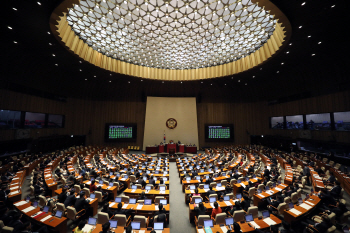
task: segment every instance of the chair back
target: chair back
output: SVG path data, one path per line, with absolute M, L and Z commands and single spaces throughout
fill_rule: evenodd
M 243 210 L 237 210 L 239 211 L 234 211 L 233 216 L 234 221 L 237 222 L 244 221 L 245 219 L 245 211 Z
M 254 206 L 255 207 L 249 207 L 247 213 L 248 214 L 252 214 L 253 216 L 253 218 L 257 218 L 258 216 L 258 207 Z
M 114 217 L 115 220 L 117 220 L 117 226 L 125 227 L 127 222 L 127 220 L 126 215 L 122 214 L 116 214 Z
M 14 229 L 13 227 L 4 226 L 2 229 L 2 233 L 12 233 Z
M 129 203 L 129 198 L 130 200 L 129 196 L 121 196 L 121 201 L 125 203 L 125 202 Z
M 97 218 L 97 224 L 102 224 L 102 225 L 107 222 L 109 221 L 109 217 L 108 213 L 100 212 L 99 211 Z
M 203 200 L 201 196 L 194 196 L 193 195 L 192 200 L 195 204 L 196 200 L 195 202 L 196 199 L 200 199 L 202 203 Z
M 226 186 L 227 184 L 227 180 L 222 180 L 221 183 L 222 186 Z
M 216 214 L 215 219 L 215 223 L 216 225 L 225 224 L 225 218 L 227 217 L 226 213 L 218 213 L 220 214 Z
M 212 197 L 216 197 L 217 201 L 218 199 L 218 195 L 216 194 L 211 194 L 210 193 L 209 198 Z
M 285 210 L 287 206 L 287 204 L 286 203 L 283 203 L 279 204 L 278 208 L 277 206 L 278 214 L 283 215 Z
M 151 189 L 154 189 L 154 186 L 151 184 L 147 184 L 146 187 L 151 187 Z
M 45 197 L 41 195 L 39 195 L 39 205 L 41 206 L 45 206 L 47 202 L 46 197 Z
M 148 224 L 147 219 L 145 216 L 137 215 L 134 216 L 134 221 L 140 222 L 141 224 L 141 228 L 146 228 Z
M 134 175 L 130 175 L 130 182 L 136 182 L 136 176 Z
M 56 206 L 57 206 L 57 210 L 59 210 L 63 212 L 64 213 L 66 209 L 64 204 L 62 203 L 57 203 Z
M 156 196 L 155 199 L 155 203 L 158 203 L 159 204 L 161 199 L 165 199 L 164 196 Z
M 67 216 L 65 216 L 69 219 L 74 220 L 72 221 L 76 220 L 76 211 L 74 207 L 68 206 L 67 209 Z
M 98 200 L 98 202 L 102 202 L 102 192 L 98 191 L 95 191 L 94 194 L 95 194 L 95 198 L 99 199 Z
M 198 218 L 197 226 L 204 226 L 204 220 L 210 220 L 211 219 L 209 215 L 199 215 Z
M 237 183 L 237 180 L 235 179 L 231 179 L 230 183 L 231 185 L 232 186 Z
M 76 193 L 80 193 L 81 189 L 80 185 L 74 185 L 74 188 Z
M 295 192 L 291 194 L 291 202 L 294 204 L 298 203 L 298 194 L 299 193 Z
M 83 188 L 83 192 L 84 191 L 86 196 L 89 197 L 90 195 L 90 189 L 88 188 Z
M 255 195 L 256 189 L 255 187 L 251 187 L 251 189 L 250 187 L 248 193 L 249 197 L 253 197 Z
M 216 187 L 217 183 L 216 182 L 212 182 L 211 184 L 210 182 L 210 187 Z
M 204 184 L 199 184 L 198 188 L 201 189 L 205 188 L 204 187 Z
M 284 203 L 289 204 L 291 202 L 291 198 L 289 197 L 285 197 L 284 199 Z

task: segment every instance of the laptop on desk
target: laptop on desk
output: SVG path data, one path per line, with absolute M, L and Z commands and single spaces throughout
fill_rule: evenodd
M 234 224 L 234 220 L 231 216 L 230 218 L 225 218 L 225 224 L 226 226 L 230 226 Z
M 209 220 L 204 220 L 204 228 L 211 227 L 209 228 L 213 227 L 213 220 L 211 219 Z
M 152 203 L 152 199 L 145 199 L 144 202 L 145 205 L 151 205 Z
M 135 221 L 131 222 L 132 231 L 133 230 L 140 230 L 141 226 L 140 228 L 141 224 L 141 222 L 136 222 Z
M 116 203 L 120 203 L 121 201 L 121 197 L 116 197 L 115 200 Z
M 247 223 L 248 222 L 254 221 L 253 216 L 252 214 L 249 214 L 245 215 L 245 219 Z
M 55 217 L 60 218 L 62 217 L 63 213 L 62 211 L 58 210 L 57 209 L 55 216 Z
M 155 222 L 154 225 L 154 231 L 156 231 L 156 233 L 161 233 L 164 229 L 164 223 L 162 222 Z
M 110 227 L 114 230 L 116 227 L 117 229 L 117 222 L 119 221 L 115 220 L 109 220 L 110 223 Z
M 96 226 L 97 220 L 96 218 L 90 217 L 89 216 L 88 223 L 89 225 Z

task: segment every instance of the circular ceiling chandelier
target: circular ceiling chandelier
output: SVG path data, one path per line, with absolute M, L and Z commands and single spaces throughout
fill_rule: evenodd
M 276 25 L 276 18 L 266 10 L 250 0 L 191 0 L 187 1 L 179 0 L 82 0 L 67 11 L 67 22 L 77 36 L 94 50 L 114 59 L 141 66 L 154 68 L 178 70 L 203 68 L 225 64 L 238 60 L 254 52 L 264 45 L 274 32 Z

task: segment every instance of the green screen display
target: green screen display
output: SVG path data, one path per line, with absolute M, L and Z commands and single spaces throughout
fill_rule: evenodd
M 108 135 L 109 135 L 109 139 L 125 139 L 130 138 L 130 140 L 133 136 L 133 127 L 128 127 L 121 125 L 110 125 Z
M 230 127 L 216 126 L 209 126 L 208 129 L 208 138 L 211 139 L 229 139 L 231 136 L 230 131 Z

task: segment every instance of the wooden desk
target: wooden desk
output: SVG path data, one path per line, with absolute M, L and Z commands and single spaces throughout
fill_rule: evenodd
M 240 225 L 242 233 L 243 232 L 252 232 L 256 230 L 246 222 L 238 222 L 239 226 Z M 268 229 L 270 227 L 263 219 L 255 218 L 254 221 L 256 224 L 260 226 L 260 230 Z M 213 233 L 214 232 L 226 233 L 226 229 L 225 231 L 222 231 L 220 226 L 218 225 L 213 225 L 215 226 L 211 228 Z M 277 223 L 274 225 L 278 225 L 282 223 L 282 221 L 278 218 L 275 216 L 271 214 L 270 217 L 270 219 Z M 198 227 L 196 227 L 196 232 L 199 233 L 198 231 Z M 227 229 L 229 228 L 227 226 L 223 226 Z
M 18 202 L 14 203 L 15 207 L 25 215 L 33 222 L 34 222 L 39 225 L 44 225 L 48 227 L 50 232 L 54 232 L 53 231 L 62 233 L 66 233 L 67 231 L 67 218 L 63 217 L 62 218 L 52 217 L 48 219 L 43 222 L 41 220 L 45 218 L 46 217 L 51 215 L 51 212 L 42 215 L 36 218 L 33 218 L 32 215 L 39 212 L 40 208 L 38 207 L 28 212 L 23 212 L 26 208 L 31 206 L 31 202 L 29 202 L 19 206 L 16 206 L 16 203 L 19 203 L 23 201 L 26 202 L 23 200 Z
M 98 233 L 102 231 L 102 224 L 97 224 L 93 231 L 90 233 Z M 111 232 L 120 233 L 126 232 L 125 231 L 124 227 L 120 227 L 120 226 L 116 228 L 114 228 L 116 229 Z M 147 228 L 141 228 L 141 231 L 142 229 L 145 233 L 149 233 L 153 230 L 147 230 Z M 170 228 L 164 228 L 163 233 L 170 233 Z M 139 231 L 138 230 L 134 230 L 131 232 L 135 233 L 139 233 Z
M 288 187 L 289 186 L 285 184 L 281 184 L 277 186 L 275 186 L 277 187 L 272 189 L 268 191 L 268 192 L 261 192 L 263 193 L 254 195 L 254 206 L 258 206 L 261 201 L 262 203 L 263 199 L 264 199 L 276 194 L 276 193 L 280 192 L 284 189 Z M 275 188 L 282 189 L 280 191 Z M 271 191 L 273 192 L 269 192 L 269 191 Z
M 140 196 L 142 192 L 145 192 L 145 194 L 148 198 L 153 199 L 157 196 L 164 196 L 164 198 L 168 200 L 169 203 L 169 190 L 165 190 L 165 193 L 162 193 L 158 190 L 150 190 L 150 191 L 146 193 L 146 190 L 138 189 L 133 192 L 132 189 L 125 189 L 124 192 L 125 195 L 134 198 L 136 198 Z
M 104 183 L 101 187 L 102 190 L 108 193 L 111 193 L 113 196 L 113 198 L 114 200 L 116 196 L 117 198 L 118 192 L 117 194 L 118 190 L 117 186 L 109 186 L 105 184 Z M 87 180 L 82 183 L 89 185 L 92 184 L 90 183 L 92 182 Z M 100 186 L 100 185 L 95 183 L 96 186 Z
M 194 209 L 196 205 L 197 204 L 189 204 L 189 219 L 192 223 L 194 221 L 195 213 Z M 223 208 L 232 207 L 230 206 L 235 206 L 235 200 L 230 199 L 230 201 L 228 201 L 230 204 L 231 205 L 227 205 L 226 202 L 222 201 L 217 201 L 220 207 Z M 207 210 L 206 212 L 207 212 L 210 216 L 213 208 L 213 206 L 209 203 L 205 203 L 203 200 L 203 203 Z
M 244 182 L 234 184 L 233 187 L 233 192 L 236 196 L 236 194 L 241 192 L 242 186 L 241 184 L 244 184 L 246 187 L 249 183 L 246 181 L 242 181 Z M 257 177 L 253 179 L 249 179 L 250 182 L 255 183 L 259 182 L 263 179 L 259 177 Z
M 27 171 L 23 170 L 17 172 L 11 181 L 10 185 L 9 183 L 10 191 L 10 192 L 8 196 L 8 199 L 13 202 L 17 202 L 17 201 L 21 200 L 21 194 L 22 196 L 21 188 L 25 178 L 26 172 Z
M 308 200 L 304 200 L 303 203 L 304 204 L 308 204 L 306 205 L 313 207 L 308 210 L 300 206 L 294 205 L 294 209 L 295 209 L 302 213 L 297 215 L 291 211 L 285 211 L 284 214 L 284 220 L 288 222 L 289 223 L 291 223 L 298 220 L 303 218 L 309 213 L 314 210 L 315 210 L 316 206 L 319 204 L 321 199 L 317 196 L 316 195 L 312 195 Z

